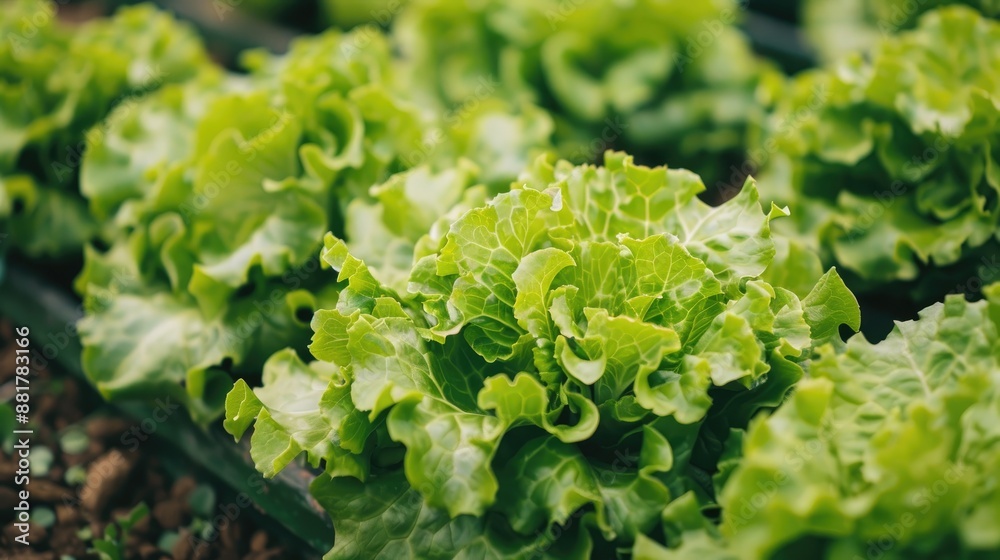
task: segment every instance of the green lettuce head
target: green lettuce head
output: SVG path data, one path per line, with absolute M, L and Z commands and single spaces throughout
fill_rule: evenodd
M 777 187 L 763 195 L 795 208 L 799 235 L 816 240 L 827 262 L 838 264 L 857 280 L 848 282 L 862 292 L 889 295 L 913 289 L 909 297 L 918 302 L 939 300 L 943 293 L 956 290 L 955 279 L 977 278 L 978 289 L 997 269 L 977 271 L 977 267 L 994 264 L 988 257 L 995 250 L 1000 212 L 1000 70 L 1000 24 L 964 7 L 949 7 L 926 14 L 916 28 L 884 42 L 868 56 L 852 55 L 831 68 L 808 72 L 775 88 L 776 109 L 766 124 L 765 140 L 751 154 L 765 166 L 765 184 Z
M 875 47 L 880 41 L 901 31 L 913 28 L 922 14 L 945 5 L 962 4 L 978 9 L 983 15 L 996 18 L 1000 13 L 1000 5 L 993 0 L 807 0 L 803 3 L 802 14 L 806 35 L 823 60 L 832 61 L 852 52 L 866 50 Z
M 686 161 L 712 184 L 729 163 L 742 160 L 747 117 L 754 111 L 753 95 L 759 69 L 745 39 L 735 27 L 742 4 L 725 0 L 690 2 L 678 0 L 642 0 L 630 3 L 610 0 L 490 0 L 478 2 L 453 2 L 445 0 L 413 0 L 402 9 L 393 29 L 422 102 L 462 108 L 493 91 L 541 105 L 555 116 L 561 152 L 573 162 L 597 161 L 606 149 L 619 146 L 650 161 Z
M 209 62 L 203 46 L 191 28 L 148 6 L 122 8 L 111 18 L 94 20 L 71 30 L 58 25 L 54 3 L 35 0 L 19 0 L 6 4 L 0 18 L 0 34 L 5 38 L 0 45 L 0 221 L 18 250 L 32 257 L 61 257 L 78 254 L 82 245 L 97 233 L 99 228 L 78 192 L 79 169 L 88 138 L 101 136 L 106 130 L 99 123 L 116 107 L 132 107 L 141 97 L 167 84 L 185 82 Z
M 874 345 L 855 335 L 841 352 L 825 347 L 807 366 L 808 375 L 796 387 L 793 394 L 772 416 L 756 419 L 742 439 L 734 439 L 731 454 L 739 464 L 717 479 L 723 521 L 717 532 L 694 507 L 674 507 L 663 517 L 669 550 L 649 539 L 636 546 L 636 560 L 698 557 L 735 560 L 765 558 L 880 558 L 888 560 L 945 558 L 994 559 L 1000 549 L 1000 488 L 996 479 L 1000 468 L 1000 446 L 997 435 L 1000 413 L 1000 284 L 986 289 L 986 300 L 971 303 L 956 294 L 924 310 L 917 321 L 901 322 L 886 340 Z
M 107 224 L 101 234 L 109 249 L 87 246 L 85 266 L 75 285 L 84 296 L 88 314 L 80 324 L 84 369 L 106 398 L 138 398 L 169 393 L 185 404 L 197 420 L 207 421 L 219 416 L 234 376 L 258 377 L 263 362 L 276 350 L 290 346 L 304 353 L 313 311 L 327 298 L 336 296 L 337 284 L 320 271 L 317 258 L 324 232 L 335 230 L 391 284 L 400 280 L 398 269 L 408 272 L 415 244 L 439 216 L 467 197 L 483 196 L 498 182 L 509 182 L 532 153 L 547 148 L 552 125 L 545 115 L 515 114 L 487 102 L 447 123 L 427 116 L 406 100 L 392 80 L 390 51 L 383 35 L 370 27 L 348 33 L 332 32 L 295 42 L 287 55 L 277 56 L 255 51 L 244 57 L 249 76 L 231 76 L 211 67 L 184 85 L 168 86 L 132 106 L 119 108 L 107 119 L 106 132 L 89 143 L 81 172 L 81 189 L 89 200 L 91 213 Z
M 670 500 L 690 490 L 707 500 L 713 492 L 710 481 L 731 430 L 741 430 L 759 409 L 777 406 L 819 343 L 841 344 L 838 326 L 858 327 L 858 305 L 832 269 L 803 297 L 760 278 L 787 264 L 777 262 L 769 223 L 783 211 L 763 212 L 752 180 L 732 201 L 714 209 L 696 197 L 705 187 L 691 171 L 636 166 L 625 154 L 609 152 L 602 168 L 540 158 L 508 191 L 456 210 L 443 218 L 416 244 L 409 282 L 388 285 L 340 239 L 328 234 L 321 259 L 338 272 L 342 288 L 335 304 L 314 314 L 311 353 L 319 360 L 307 364 L 291 352 L 277 353 L 264 367 L 264 386 L 254 390 L 239 381 L 227 400 L 226 428 L 238 438 L 255 423 L 250 449 L 260 471 L 271 477 L 301 454 L 324 471 L 311 490 L 333 517 L 338 539 L 328 558 L 392 557 L 407 558 L 604 557 L 655 528 Z

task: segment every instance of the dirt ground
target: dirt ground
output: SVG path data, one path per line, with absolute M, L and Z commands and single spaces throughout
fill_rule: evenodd
M 0 558 L 51 560 L 100 558 L 98 548 L 113 559 L 244 560 L 275 560 L 295 557 L 246 515 L 216 531 L 210 522 L 215 504 L 215 490 L 191 475 L 171 480 L 154 455 L 156 440 L 137 445 L 127 436 L 135 423 L 127 418 L 112 416 L 87 385 L 74 378 L 45 370 L 33 372 L 31 409 L 32 424 L 30 494 L 32 521 L 28 548 L 12 540 L 20 533 L 13 523 L 20 487 L 15 486 L 16 462 L 7 433 L 0 433 L 0 442 L 5 442 L 0 457 Z M 12 326 L 0 319 L 0 403 L 11 401 L 13 395 L 14 355 Z M 130 528 L 128 518 L 134 512 L 135 522 Z

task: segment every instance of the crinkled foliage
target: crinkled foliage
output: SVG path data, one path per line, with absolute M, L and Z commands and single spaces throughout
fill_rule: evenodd
M 760 64 L 753 56 L 744 37 L 734 26 L 742 16 L 736 2 L 721 0 L 691 2 L 680 0 L 642 0 L 630 3 L 610 0 L 493 0 L 470 2 L 415 0 L 403 7 L 393 29 L 421 102 L 463 109 L 494 90 L 513 98 L 523 98 L 544 106 L 557 118 L 559 143 L 565 158 L 588 163 L 598 160 L 606 148 L 617 147 L 660 161 L 683 161 L 711 183 L 729 174 L 727 165 L 742 158 L 747 117 L 757 108 L 752 99 Z
M 735 199 L 715 209 L 696 198 L 705 186 L 689 171 L 637 166 L 624 154 L 609 152 L 603 168 L 540 159 L 509 191 L 450 215 L 418 243 L 407 284 L 387 283 L 335 235 L 327 235 L 322 260 L 338 271 L 343 286 L 335 305 L 314 314 L 311 351 L 318 361 L 307 364 L 291 353 L 278 354 L 265 365 L 264 386 L 255 390 L 240 381 L 227 400 L 226 428 L 238 438 L 252 425 L 251 452 L 261 472 L 272 476 L 300 454 L 324 470 L 312 490 L 333 516 L 338 537 L 329 558 L 588 557 L 630 544 L 655 528 L 670 500 L 690 490 L 708 501 L 713 492 L 709 480 L 730 430 L 741 430 L 759 409 L 777 406 L 818 344 L 839 342 L 838 326 L 858 327 L 858 306 L 833 269 L 804 297 L 760 279 L 775 260 L 769 222 L 783 211 L 763 212 L 751 181 Z
M 924 15 L 917 28 L 886 40 L 868 56 L 854 55 L 829 68 L 808 72 L 773 90 L 778 107 L 767 123 L 766 139 L 759 150 L 768 169 L 767 182 L 776 189 L 763 194 L 796 208 L 800 237 L 817 240 L 828 262 L 835 262 L 858 277 L 857 289 L 889 293 L 893 282 L 917 283 L 914 299 L 934 301 L 955 288 L 954 281 L 976 275 L 983 258 L 995 248 L 1000 212 L 1000 127 L 1000 25 L 965 7 L 948 7 Z M 928 267 L 952 267 L 950 275 L 924 274 Z
M 803 3 L 803 23 L 806 35 L 823 60 L 834 60 L 851 52 L 869 49 L 877 45 L 883 37 L 913 28 L 922 14 L 945 5 L 962 4 L 975 8 L 988 17 L 997 17 L 1000 13 L 1000 6 L 990 0 L 808 0 Z
M 288 54 L 278 57 L 255 51 L 244 57 L 249 76 L 232 76 L 210 67 L 185 85 L 169 86 L 133 105 L 118 108 L 106 122 L 106 133 L 89 142 L 81 173 L 81 189 L 89 200 L 91 213 L 105 222 L 106 253 L 89 246 L 77 289 L 86 296 L 87 315 L 80 325 L 84 369 L 107 398 L 141 397 L 167 392 L 177 395 L 200 421 L 219 416 L 233 376 L 258 375 L 266 358 L 287 345 L 305 354 L 310 317 L 320 303 L 336 295 L 336 280 L 322 273 L 317 258 L 324 231 L 336 230 L 385 282 L 398 287 L 411 265 L 415 243 L 443 213 L 466 200 L 482 199 L 496 181 L 512 179 L 510 168 L 546 146 L 552 125 L 543 115 L 534 120 L 487 101 L 459 122 L 445 124 L 426 116 L 405 100 L 391 79 L 391 59 L 386 40 L 376 30 L 364 28 L 348 34 L 333 32 L 296 42 Z
M 111 18 L 94 20 L 71 30 L 57 24 L 55 5 L 48 1 L 18 0 L 7 3 L 0 18 L 0 121 L 0 222 L 19 251 L 34 257 L 60 257 L 79 253 L 81 246 L 98 232 L 100 222 L 89 215 L 77 189 L 79 169 L 87 139 L 101 136 L 106 131 L 100 123 L 115 106 L 126 110 L 144 95 L 166 84 L 184 82 L 209 62 L 203 46 L 191 28 L 148 6 L 122 8 Z
M 799 383 L 790 399 L 771 416 L 757 420 L 731 451 L 739 464 L 721 481 L 722 531 L 710 527 L 695 508 L 673 509 L 663 516 L 669 550 L 648 539 L 636 546 L 636 558 L 661 559 L 701 557 L 713 559 L 798 558 L 865 558 L 877 554 L 884 559 L 944 558 L 994 559 L 1000 548 L 1000 485 L 1000 437 L 1000 284 L 987 289 L 987 300 L 971 303 L 955 295 L 922 311 L 918 320 L 900 323 L 885 341 L 873 345 L 860 336 L 853 337 L 841 353 L 825 347 L 809 365 L 809 375 Z

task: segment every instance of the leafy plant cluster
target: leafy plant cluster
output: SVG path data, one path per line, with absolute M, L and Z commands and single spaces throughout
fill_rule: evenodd
M 185 81 L 209 60 L 198 37 L 190 27 L 145 5 L 120 10 L 113 18 L 92 21 L 70 30 L 57 22 L 54 4 L 33 0 L 18 0 L 6 3 L 0 17 L 0 151 L 0 222 L 20 251 L 37 258 L 63 257 L 79 253 L 80 247 L 99 233 L 100 223 L 90 215 L 77 187 L 79 170 L 88 139 L 102 136 L 104 131 L 102 123 L 114 106 L 129 106 L 140 97 L 167 84 Z
M 81 171 L 81 190 L 89 197 L 91 211 L 115 231 L 107 251 L 86 247 L 85 267 L 76 282 L 89 312 L 79 328 L 84 348 L 83 365 L 105 397 L 173 393 L 203 422 L 218 416 L 234 374 L 253 374 L 274 351 L 289 346 L 305 350 L 312 312 L 337 294 L 337 284 L 320 272 L 316 257 L 324 233 L 333 229 L 352 241 L 354 251 L 369 257 L 385 279 L 395 278 L 400 266 L 408 267 L 413 243 L 438 215 L 460 201 L 475 177 L 496 184 L 535 150 L 547 148 L 551 126 L 544 114 L 507 112 L 488 99 L 456 123 L 435 122 L 398 94 L 392 82 L 389 48 L 382 36 L 367 28 L 348 34 L 334 32 L 300 41 L 281 58 L 256 51 L 245 56 L 247 76 L 228 75 L 213 67 L 185 84 L 168 87 L 113 115 L 107 134 L 89 145 Z M 502 128 L 502 142 L 491 136 Z M 447 169 L 434 162 L 447 159 Z
M 968 5 L 986 16 L 996 18 L 1000 13 L 1000 5 L 991 0 L 807 0 L 802 5 L 802 18 L 807 37 L 824 61 L 833 61 L 852 52 L 872 48 L 881 41 L 903 30 L 913 29 L 923 14 L 947 5 Z
M 342 240 L 328 235 L 322 257 L 345 284 L 335 305 L 316 313 L 311 351 L 318 361 L 307 365 L 291 353 L 280 353 L 265 364 L 264 387 L 253 391 L 241 380 L 227 400 L 227 428 L 238 437 L 257 419 L 250 447 L 259 470 L 272 475 L 301 452 L 326 472 L 312 486 L 318 500 L 327 504 L 339 532 L 332 558 L 367 558 L 405 549 L 409 558 L 497 557 L 602 557 L 655 527 L 666 504 L 687 491 L 710 495 L 702 483 L 714 471 L 724 440 L 762 408 L 775 406 L 803 373 L 802 364 L 817 346 L 838 341 L 841 322 L 857 328 L 858 307 L 834 270 L 828 273 L 803 297 L 759 278 L 775 261 L 769 226 L 780 211 L 763 212 L 753 182 L 726 205 L 714 209 L 696 197 L 705 187 L 690 171 L 640 167 L 624 154 L 609 152 L 603 168 L 540 159 L 510 190 L 468 211 L 422 239 L 404 292 L 380 282 Z M 384 532 L 390 517 L 415 528 L 403 535 Z
M 729 165 L 743 161 L 747 121 L 757 110 L 753 94 L 764 64 L 754 56 L 745 37 L 734 26 L 741 18 L 743 4 L 728 0 L 689 2 L 681 0 L 639 0 L 634 2 L 539 0 L 456 2 L 444 0 L 411 0 L 392 28 L 417 90 L 427 95 L 420 100 L 450 107 L 464 103 L 487 79 L 507 96 L 526 99 L 551 111 L 557 123 L 557 142 L 562 155 L 578 163 L 598 161 L 603 151 L 614 146 L 651 161 L 682 161 L 713 186 Z
M 884 41 L 870 53 L 850 55 L 829 68 L 804 72 L 790 81 L 773 81 L 768 94 L 776 106 L 765 123 L 759 150 L 772 197 L 797 209 L 798 238 L 810 240 L 823 252 L 825 262 L 836 263 L 858 278 L 850 283 L 856 291 L 886 294 L 909 290 L 908 298 L 922 304 L 940 300 L 946 292 L 975 292 L 994 277 L 1000 194 L 1000 126 L 1000 64 L 1000 24 L 964 7 L 948 7 L 926 14 L 916 27 Z M 975 278 L 972 291 L 966 288 L 967 280 Z
M 1000 417 L 1000 291 L 983 287 L 983 302 L 949 296 L 877 343 L 840 334 L 861 326 L 856 292 L 931 301 L 997 245 L 997 24 L 967 7 L 937 9 L 872 50 L 787 80 L 753 57 L 736 28 L 737 6 L 728 2 L 618 1 L 449 2 L 413 0 L 400 7 L 390 35 L 369 26 L 298 39 L 286 55 L 246 52 L 239 74 L 211 64 L 191 31 L 144 7 L 69 32 L 55 25 L 0 54 L 7 107 L 1 157 L 5 218 L 28 256 L 83 246 L 84 266 L 75 283 L 87 310 L 79 326 L 85 372 L 111 400 L 174 396 L 203 425 L 218 419 L 237 439 L 248 433 L 256 468 L 270 477 L 302 457 L 319 473 L 310 491 L 333 517 L 337 540 L 328 558 L 838 558 L 992 557 L 1000 547 L 1000 444 L 993 434 Z M 732 200 L 712 207 L 699 174 L 678 167 L 646 166 L 610 146 L 703 171 L 712 180 L 734 155 L 762 166 L 761 184 L 749 178 Z M 65 182 L 45 183 L 44 164 L 68 144 L 83 141 L 83 158 Z M 1 22 L 15 33 L 46 4 L 24 1 Z M 135 75 L 148 60 L 175 69 L 153 87 Z M 47 196 L 74 201 L 71 221 L 42 210 Z M 70 58 L 88 48 L 115 52 L 107 64 Z M 30 114 L 11 101 L 27 92 L 48 103 Z M 45 222 L 83 225 L 71 235 L 38 229 Z

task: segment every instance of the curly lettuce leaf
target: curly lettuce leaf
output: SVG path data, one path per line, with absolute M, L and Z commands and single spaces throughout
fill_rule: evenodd
M 99 226 L 87 211 L 85 203 L 78 195 L 38 184 L 31 176 L 18 174 L 0 177 L 0 217 L 6 227 L 6 237 L 3 241 L 30 255 L 67 255 L 73 253 L 98 233 Z M 45 235 L 37 235 L 41 231 L 45 231 Z
M 88 246 L 85 266 L 75 285 L 88 301 L 99 296 L 126 270 L 137 281 L 115 288 L 153 308 L 175 301 L 195 331 L 227 332 L 241 326 L 245 339 L 261 342 L 220 347 L 164 338 L 163 354 L 183 357 L 181 364 L 159 375 L 145 367 L 128 374 L 129 358 L 116 350 L 150 333 L 151 327 L 122 331 L 109 322 L 137 322 L 124 307 L 111 314 L 94 305 L 88 315 L 85 348 L 96 357 L 85 364 L 89 374 L 110 397 L 139 398 L 172 382 L 191 388 L 187 378 L 233 363 L 235 377 L 265 365 L 271 354 L 286 344 L 304 354 L 299 325 L 310 320 L 318 302 L 339 289 L 316 264 L 324 232 L 333 230 L 346 239 L 352 251 L 368 262 L 376 279 L 403 293 L 416 256 L 429 250 L 421 245 L 451 212 L 478 205 L 503 182 L 510 182 L 527 157 L 547 147 L 552 124 L 544 114 L 511 112 L 506 104 L 488 102 L 452 118 L 426 114 L 413 105 L 393 78 L 391 51 L 384 36 L 368 28 L 348 33 L 333 31 L 298 41 L 281 57 L 254 50 L 243 58 L 250 74 L 241 77 L 206 68 L 184 85 L 169 86 L 112 112 L 101 134 L 90 137 L 80 177 L 93 214 L 106 221 L 101 236 L 111 247 L 106 253 Z M 221 409 L 216 397 L 199 402 L 203 393 L 178 388 L 200 420 L 208 420 Z M 261 444 L 258 464 L 269 473 L 284 467 L 282 449 Z M 262 320 L 244 326 L 243 319 L 252 303 L 266 305 Z M 347 458 L 341 467 L 360 477 L 362 471 Z M 295 450 L 316 448 L 308 440 L 297 440 Z M 317 455 L 332 462 L 336 453 L 314 449 Z M 292 303 L 280 304 L 286 292 Z M 276 413 L 271 424 L 283 422 Z
M 350 478 L 318 477 L 311 486 L 311 492 L 322 506 L 334 517 L 338 530 L 334 548 L 323 558 L 330 560 L 361 558 L 426 560 L 475 559 L 500 560 L 506 558 L 528 557 L 543 559 L 585 559 L 591 557 L 592 543 L 586 531 L 573 527 L 558 534 L 542 534 L 534 538 L 518 535 L 500 522 L 469 516 L 450 517 L 442 510 L 428 507 L 416 492 L 399 473 L 385 475 L 364 484 Z
M 838 549 L 864 551 L 868 539 L 879 539 L 899 524 L 894 554 L 906 556 L 908 551 L 952 550 L 955 540 L 968 550 L 1000 548 L 1000 531 L 983 531 L 984 512 L 996 507 L 997 491 L 986 479 L 1000 457 L 990 436 L 976 428 L 991 414 L 996 415 L 998 356 L 995 302 L 968 303 L 956 295 L 923 311 L 918 321 L 900 323 L 885 341 L 875 345 L 855 336 L 841 355 L 826 350 L 812 365 L 809 378 L 800 384 L 791 400 L 770 418 L 752 427 L 744 440 L 744 456 L 720 496 L 724 510 L 723 531 L 732 538 L 734 548 L 765 556 L 788 542 L 816 534 L 838 538 Z M 763 505 L 745 505 L 757 483 L 778 481 Z M 773 460 L 800 449 L 797 462 L 781 465 Z M 764 523 L 772 529 L 766 532 L 755 529 Z
M 644 541 L 635 554 L 643 558 L 683 558 L 697 553 L 712 558 L 862 557 L 877 549 L 887 558 L 990 557 L 1000 550 L 1000 535 L 995 522 L 1000 500 L 995 474 L 1000 458 L 995 428 L 1000 417 L 999 287 L 987 287 L 987 300 L 971 303 L 955 295 L 922 311 L 918 320 L 899 323 L 887 339 L 875 345 L 856 335 L 841 352 L 827 345 L 808 363 L 808 375 L 796 387 L 792 396 L 771 415 L 754 420 L 745 434 L 734 433 L 718 497 L 722 511 L 721 528 L 709 525 L 702 515 L 685 517 L 703 524 L 687 535 L 672 535 L 675 517 L 664 515 L 666 542 Z
M 540 104 L 554 115 L 560 154 L 578 163 L 598 161 L 605 149 L 616 146 L 656 161 L 685 161 L 711 184 L 728 173 L 727 166 L 741 157 L 748 115 L 755 110 L 753 96 L 761 66 L 734 25 L 741 18 L 739 5 L 726 0 L 694 3 L 675 1 L 642 1 L 625 4 L 608 0 L 590 0 L 568 4 L 553 0 L 484 1 L 457 5 L 443 0 L 415 0 L 403 6 L 393 24 L 393 34 L 408 65 L 406 71 L 418 102 L 462 112 L 495 90 L 503 97 Z
M 106 130 L 101 121 L 117 107 L 119 114 L 129 111 L 137 99 L 167 84 L 185 82 L 209 65 L 207 54 L 192 29 L 150 6 L 124 7 L 111 18 L 95 19 L 70 30 L 58 24 L 55 5 L 47 1 L 19 0 L 6 7 L 0 19 L 0 31 L 6 39 L 0 51 L 0 174 L 30 176 L 37 186 L 37 194 L 29 200 L 0 190 L 0 219 L 19 232 L 12 241 L 18 250 L 32 257 L 67 257 L 78 253 L 83 244 L 99 233 L 95 224 L 105 216 L 87 216 L 78 194 L 79 169 L 88 140 L 102 137 Z
M 465 539 L 490 542 L 501 527 L 512 545 L 554 535 L 552 545 L 578 550 L 580 533 L 600 548 L 629 548 L 639 537 L 653 532 L 671 498 L 693 490 L 707 501 L 703 464 L 723 456 L 718 434 L 744 429 L 758 410 L 778 406 L 818 343 L 831 341 L 841 321 L 857 329 L 857 305 L 833 270 L 804 298 L 759 279 L 774 257 L 769 221 L 783 213 L 764 213 L 752 182 L 728 208 L 711 208 L 695 196 L 705 188 L 691 172 L 638 166 L 622 153 L 609 153 L 602 168 L 539 159 L 508 191 L 468 208 L 463 200 L 415 244 L 409 283 L 391 282 L 353 252 L 351 243 L 328 233 L 321 258 L 338 273 L 339 295 L 335 306 L 315 312 L 311 351 L 321 364 L 274 368 L 261 389 L 238 385 L 227 402 L 226 427 L 238 438 L 253 425 L 252 452 L 268 476 L 299 454 L 326 472 L 315 492 L 367 496 L 379 509 L 363 516 L 331 504 L 337 535 L 352 534 L 330 554 L 336 556 L 384 550 L 431 555 L 425 532 L 444 531 L 457 541 L 434 537 L 447 554 L 461 556 Z M 385 184 L 397 191 L 428 175 L 420 171 L 401 174 Z M 413 530 L 400 535 L 387 529 L 404 514 Z M 409 201 L 408 212 L 420 216 L 422 206 Z M 394 504 L 408 495 L 405 512 Z
M 224 399 L 233 382 L 232 375 L 253 374 L 271 353 L 288 346 L 303 348 L 308 338 L 308 317 L 317 306 L 317 298 L 305 290 L 291 290 L 281 283 L 257 280 L 252 294 L 237 298 L 213 315 L 206 315 L 192 297 L 154 288 L 140 288 L 136 277 L 114 270 L 123 276 L 110 278 L 106 288 L 90 284 L 85 318 L 77 325 L 83 346 L 82 365 L 101 394 L 111 400 L 151 398 L 155 395 L 171 395 L 184 405 L 197 422 L 209 422 L 224 410 Z
M 989 0 L 925 0 L 918 2 L 908 2 L 904 0 L 836 0 L 809 0 L 803 3 L 803 19 L 806 35 L 823 60 L 834 60 L 851 52 L 866 50 L 876 46 L 883 37 L 914 27 L 924 13 L 943 6 L 956 4 L 969 6 L 989 17 L 996 18 L 1000 13 L 1000 7 Z
M 759 151 L 765 169 L 762 184 L 774 187 L 763 196 L 794 207 L 792 235 L 816 242 L 826 264 L 835 263 L 850 272 L 852 288 L 867 294 L 898 297 L 901 292 L 921 306 L 940 299 L 955 286 L 926 271 L 948 267 L 958 276 L 974 272 L 981 253 L 997 246 L 998 188 L 996 148 L 1000 101 L 996 95 L 999 24 L 964 6 L 951 6 L 924 13 L 914 29 L 886 37 L 869 55 L 853 54 L 822 69 L 806 72 L 788 82 L 775 82 L 767 96 L 775 99 L 775 111 L 767 120 Z
M 75 283 L 89 305 L 84 323 L 85 370 L 109 398 L 138 398 L 165 390 L 182 396 L 197 420 L 210 421 L 224 409 L 219 394 L 208 395 L 199 388 L 209 373 L 225 394 L 231 386 L 233 376 L 258 371 L 274 351 L 289 346 L 305 352 L 305 331 L 319 300 L 336 291 L 315 259 L 324 231 L 342 228 L 337 195 L 348 192 L 345 178 L 336 183 L 307 159 L 321 153 L 329 164 L 341 145 L 355 146 L 356 155 L 344 158 L 339 170 L 361 176 L 395 164 L 362 145 L 366 134 L 365 112 L 378 112 L 378 103 L 371 103 L 363 110 L 344 98 L 353 92 L 376 87 L 364 64 L 387 65 L 386 54 L 376 42 L 366 51 L 341 59 L 344 65 L 331 65 L 308 92 L 320 101 L 305 120 L 297 98 L 279 99 L 298 73 L 342 52 L 339 47 L 357 42 L 355 37 L 333 33 L 298 45 L 287 55 L 266 60 L 269 65 L 244 80 L 209 70 L 184 86 L 169 87 L 115 112 L 104 135 L 94 137 L 84 159 L 83 185 L 94 213 L 109 218 L 106 236 L 113 242 L 106 254 L 88 247 L 85 268 Z M 170 368 L 122 351 L 157 338 L 157 352 L 169 358 Z M 161 322 L 173 325 L 178 335 L 164 338 L 156 329 Z M 371 137 L 393 135 L 395 130 L 377 123 Z M 110 306 L 100 304 L 111 289 Z M 126 286 L 115 277 L 131 277 Z M 399 121 L 403 131 L 413 122 Z M 369 161 L 379 165 L 364 170 Z

